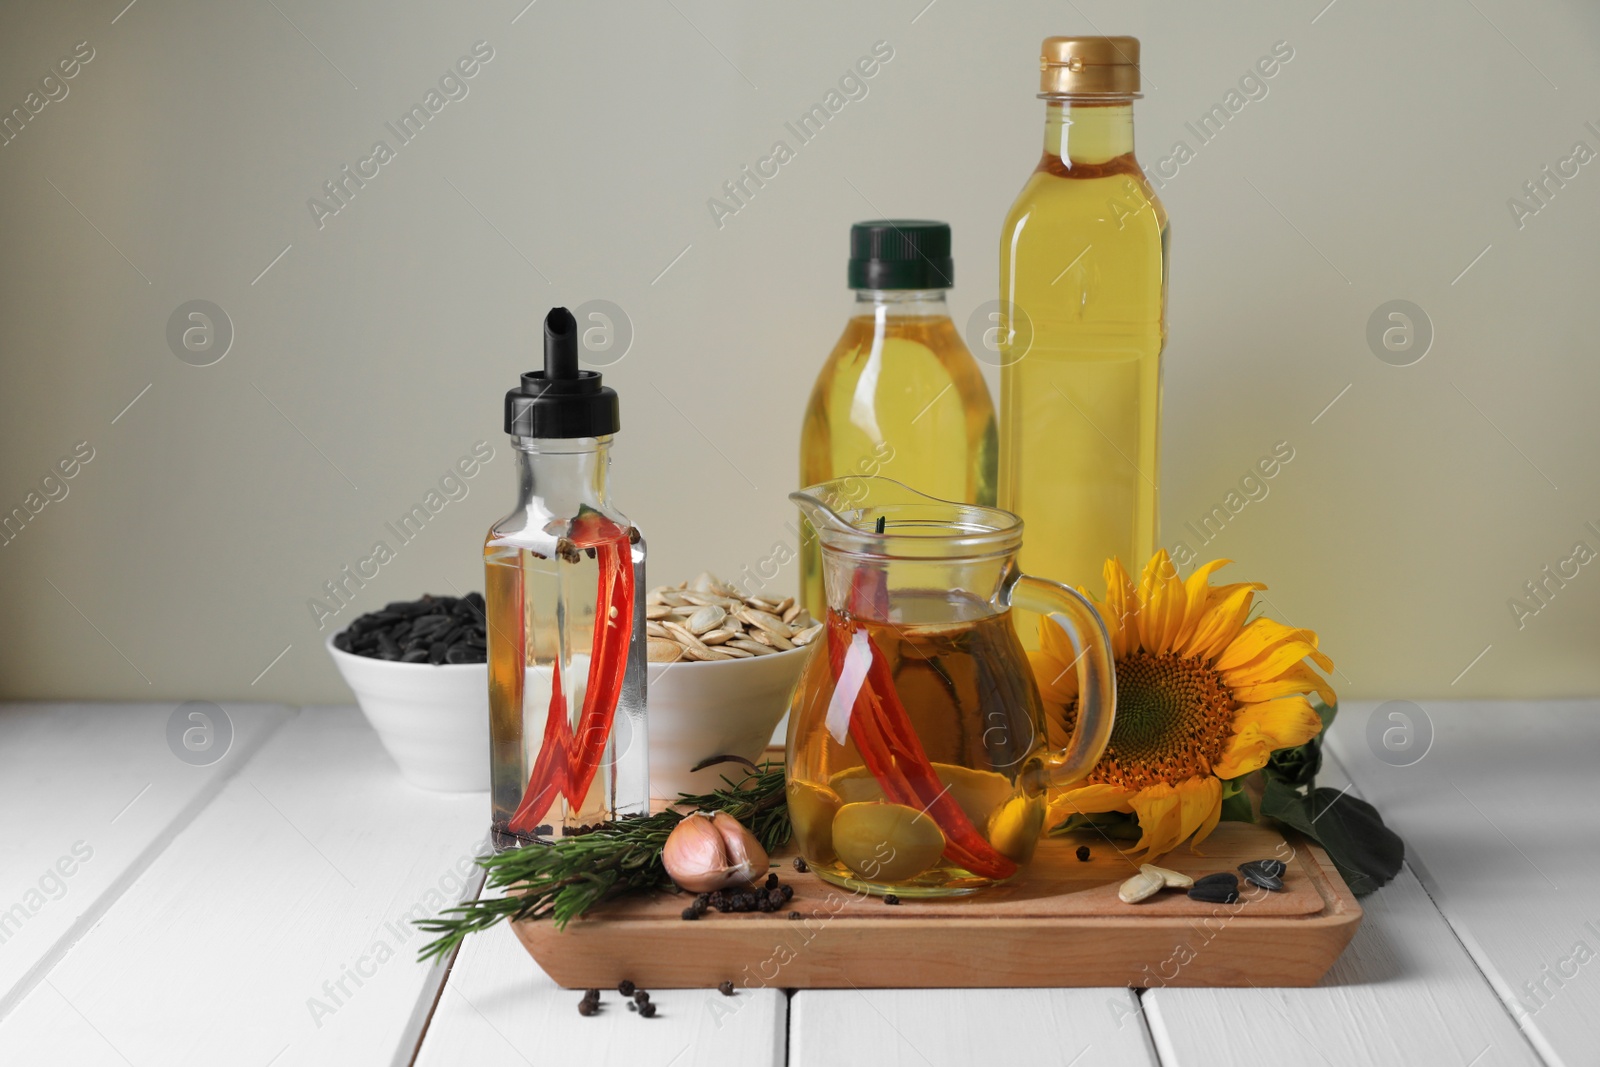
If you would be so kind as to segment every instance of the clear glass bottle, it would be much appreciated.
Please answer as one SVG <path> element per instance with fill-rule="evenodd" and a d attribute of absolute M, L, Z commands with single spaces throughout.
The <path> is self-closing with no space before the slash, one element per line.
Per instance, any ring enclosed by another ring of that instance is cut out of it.
<path fill-rule="evenodd" d="M 522 386 L 506 394 L 506 423 L 517 465 L 518 495 L 515 508 L 489 530 L 485 545 L 492 777 L 492 829 L 497 848 L 550 838 L 584 825 L 649 811 L 644 618 L 645 542 L 608 495 L 609 448 L 619 424 L 617 396 L 594 371 L 578 371 L 576 322 L 568 311 L 557 307 L 545 321 L 545 370 L 522 375 Z"/>
<path fill-rule="evenodd" d="M 1133 571 L 1153 554 L 1157 536 L 1162 352 L 1165 340 L 1168 218 L 1134 156 L 1132 101 L 1139 96 L 1138 40 L 1130 37 L 1053 37 L 1042 43 L 1041 98 L 1046 101 L 1044 155 L 1008 214 L 1000 242 L 1001 297 L 1009 320 L 1001 333 L 1000 506 L 1021 516 L 1028 531 L 1024 568 L 1060 582 L 1098 588 L 1105 559 L 1116 556 Z M 1035 626 L 1018 625 L 1026 644 L 1035 643 Z"/>
<path fill-rule="evenodd" d="M 806 487 L 839 478 L 887 475 L 934 497 L 992 507 L 996 493 L 997 438 L 994 405 L 978 366 L 950 318 L 945 293 L 953 283 L 950 227 L 947 223 L 921 220 L 882 220 L 852 225 L 848 282 L 854 293 L 852 315 L 818 377 L 804 415 L 800 453 L 800 486 Z M 826 615 L 819 545 L 808 519 L 801 518 L 802 603 L 815 619 Z"/>

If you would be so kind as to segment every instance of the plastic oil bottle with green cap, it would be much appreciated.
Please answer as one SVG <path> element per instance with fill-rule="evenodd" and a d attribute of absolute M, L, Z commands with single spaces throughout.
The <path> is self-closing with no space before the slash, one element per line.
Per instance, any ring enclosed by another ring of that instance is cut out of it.
<path fill-rule="evenodd" d="M 852 475 L 892 477 L 924 493 L 955 501 L 991 505 L 995 504 L 998 450 L 994 405 L 980 370 L 950 318 L 945 295 L 953 283 L 950 225 L 924 220 L 875 220 L 851 226 L 847 285 L 854 291 L 851 317 L 818 377 L 805 412 L 801 438 L 800 483 L 802 487 Z M 818 620 L 826 615 L 819 550 L 811 526 L 801 519 L 802 603 Z"/>

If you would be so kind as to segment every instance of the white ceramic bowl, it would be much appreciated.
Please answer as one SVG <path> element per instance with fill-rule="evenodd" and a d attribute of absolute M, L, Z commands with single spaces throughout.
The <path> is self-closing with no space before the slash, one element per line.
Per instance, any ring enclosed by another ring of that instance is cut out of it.
<path fill-rule="evenodd" d="M 420 664 L 381 660 L 347 653 L 334 647 L 332 634 L 325 643 L 331 657 L 384 746 L 408 781 L 425 789 L 449 792 L 486 791 L 491 787 L 487 664 Z"/>
<path fill-rule="evenodd" d="M 738 780 L 739 766 L 722 764 L 692 774 L 689 769 L 709 756 L 731 753 L 757 762 L 786 710 L 809 649 L 801 649 L 737 660 L 649 663 L 647 724 L 650 753 L 650 792 L 654 801 L 674 801 L 679 793 L 705 793 L 719 787 L 724 776 Z"/>

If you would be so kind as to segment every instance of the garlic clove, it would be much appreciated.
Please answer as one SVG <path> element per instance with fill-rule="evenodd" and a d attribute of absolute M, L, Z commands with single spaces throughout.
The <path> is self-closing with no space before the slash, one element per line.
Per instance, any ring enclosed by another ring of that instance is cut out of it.
<path fill-rule="evenodd" d="M 717 812 L 712 819 L 713 825 L 719 832 L 723 840 L 730 867 L 742 866 L 747 870 L 747 881 L 753 882 L 767 874 L 770 863 L 768 855 L 758 839 L 737 819 L 725 812 Z"/>
<path fill-rule="evenodd" d="M 683 819 L 669 835 L 662 852 L 662 862 L 668 874 L 679 887 L 690 892 L 710 892 L 720 889 L 749 884 L 767 872 L 768 858 L 758 841 L 735 819 L 725 813 L 718 813 L 713 817 L 696 811 Z"/>

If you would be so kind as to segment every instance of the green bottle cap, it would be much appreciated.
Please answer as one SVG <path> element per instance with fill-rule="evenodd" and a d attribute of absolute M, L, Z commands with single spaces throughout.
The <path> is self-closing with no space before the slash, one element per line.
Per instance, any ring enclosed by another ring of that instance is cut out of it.
<path fill-rule="evenodd" d="M 951 227 L 940 221 L 887 219 L 856 223 L 851 227 L 848 284 L 851 289 L 904 290 L 944 289 L 953 286 L 953 262 L 951 256 Z"/>

